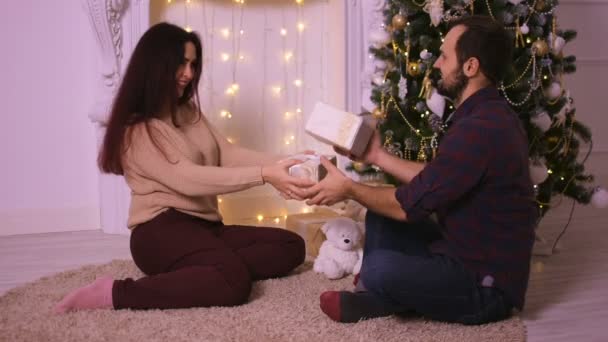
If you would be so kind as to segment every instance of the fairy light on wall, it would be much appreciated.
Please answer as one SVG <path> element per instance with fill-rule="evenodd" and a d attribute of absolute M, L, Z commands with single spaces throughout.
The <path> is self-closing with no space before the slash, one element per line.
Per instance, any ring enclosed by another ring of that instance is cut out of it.
<path fill-rule="evenodd" d="M 304 111 L 304 90 L 310 87 L 305 78 L 304 34 L 307 29 L 303 11 L 305 2 L 301 0 L 294 0 L 290 4 L 275 5 L 257 4 L 253 5 L 243 0 L 233 0 L 229 6 L 219 6 L 213 2 L 186 0 L 179 1 L 167 0 L 166 6 L 174 6 L 178 14 L 168 21 L 179 22 L 188 31 L 204 29 L 201 36 L 203 43 L 203 78 L 200 93 L 204 112 L 232 144 L 242 139 L 239 132 L 243 130 L 243 119 L 242 108 L 244 101 L 251 102 L 250 81 L 257 82 L 261 81 L 262 86 L 257 87 L 264 96 L 253 96 L 261 101 L 257 105 L 253 102 L 250 108 L 261 115 L 261 131 L 258 139 L 268 139 L 265 149 L 281 153 L 292 153 L 298 151 L 302 132 L 301 122 Z M 257 31 L 247 38 L 247 27 L 243 27 L 243 14 L 246 10 L 248 18 L 253 13 L 264 13 L 264 40 L 264 44 L 250 51 L 250 42 L 256 35 L 259 42 L 261 36 Z M 247 86 L 241 78 L 248 73 L 238 71 L 250 64 L 256 67 L 264 66 L 264 76 L 256 80 L 248 76 Z M 278 223 L 286 217 L 253 212 L 252 217 L 262 216 L 261 222 Z M 272 62 L 274 49 L 278 49 L 280 63 Z M 266 76 L 267 61 L 270 74 L 281 75 L 277 80 Z M 218 76 L 218 71 L 226 68 L 225 77 Z M 324 89 L 317 88 L 315 83 L 313 89 L 318 90 L 325 96 Z M 248 44 L 243 46 L 247 51 L 241 51 L 241 40 Z M 274 128 L 266 134 L 266 124 Z M 326 9 L 321 9 L 324 21 Z M 203 9 L 197 17 L 196 9 Z M 326 41 L 325 37 L 319 37 L 318 41 Z M 255 6 L 251 12 L 245 8 Z M 255 55 L 258 50 L 262 51 L 260 55 Z M 215 87 L 212 79 L 216 78 Z M 263 115 L 270 115 L 266 120 Z M 303 212 L 310 212 L 307 207 Z"/>

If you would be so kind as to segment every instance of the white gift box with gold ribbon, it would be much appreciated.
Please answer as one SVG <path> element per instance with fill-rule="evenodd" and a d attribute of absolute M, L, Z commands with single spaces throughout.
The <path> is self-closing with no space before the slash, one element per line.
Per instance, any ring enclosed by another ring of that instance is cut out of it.
<path fill-rule="evenodd" d="M 325 143 L 336 146 L 353 154 L 359 156 L 364 153 L 374 129 L 364 122 L 363 117 L 341 110 L 321 102 L 317 102 L 305 126 L 305 131 L 312 136 Z"/>

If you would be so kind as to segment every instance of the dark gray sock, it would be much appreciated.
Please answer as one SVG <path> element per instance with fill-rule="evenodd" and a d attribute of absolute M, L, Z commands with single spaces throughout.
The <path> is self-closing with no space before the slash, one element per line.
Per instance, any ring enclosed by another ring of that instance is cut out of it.
<path fill-rule="evenodd" d="M 392 315 L 400 311 L 392 305 L 385 302 L 370 292 L 352 292 L 342 291 L 340 294 L 340 298 L 341 322 L 355 322 L 367 319 Z"/>

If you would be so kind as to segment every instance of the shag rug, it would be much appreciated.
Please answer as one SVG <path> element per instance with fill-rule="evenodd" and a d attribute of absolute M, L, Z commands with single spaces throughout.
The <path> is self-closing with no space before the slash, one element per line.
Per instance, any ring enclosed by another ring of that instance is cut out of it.
<path fill-rule="evenodd" d="M 478 326 L 468 326 L 427 321 L 421 318 L 379 318 L 352 324 L 342 324 L 334 322 L 324 315 L 319 307 L 319 294 L 326 290 L 352 289 L 352 277 L 331 281 L 312 271 L 310 263 L 303 264 L 288 277 L 255 282 L 249 303 L 238 307 L 140 311 L 122 310 L 99 310 L 75 312 L 62 315 L 52 314 L 52 307 L 69 291 L 92 281 L 100 275 L 110 274 L 117 278 L 140 278 L 142 274 L 131 260 L 116 260 L 108 264 L 88 266 L 50 276 L 11 290 L 0 298 L 0 340 L 7 341 L 196 341 L 405 341 L 525 341 L 525 328 L 518 316 L 502 322 Z"/>

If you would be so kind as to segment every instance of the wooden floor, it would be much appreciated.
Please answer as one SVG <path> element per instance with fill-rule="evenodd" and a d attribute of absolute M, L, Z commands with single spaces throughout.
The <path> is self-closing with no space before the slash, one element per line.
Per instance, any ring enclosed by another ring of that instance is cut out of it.
<path fill-rule="evenodd" d="M 579 207 L 566 235 L 561 240 L 559 253 L 546 257 L 534 257 L 526 309 L 523 314 L 528 333 L 528 341 L 608 341 L 608 230 L 608 218 L 605 210 L 583 207 Z M 98 231 L 57 233 L 0 237 L 0 295 L 7 290 L 46 275 L 87 264 L 102 263 L 118 258 L 130 258 L 128 236 L 108 235 Z M 565 220 L 563 216 L 544 221 L 541 232 L 547 240 L 552 241 L 562 227 Z M 563 204 L 562 211 L 569 208 Z"/>

